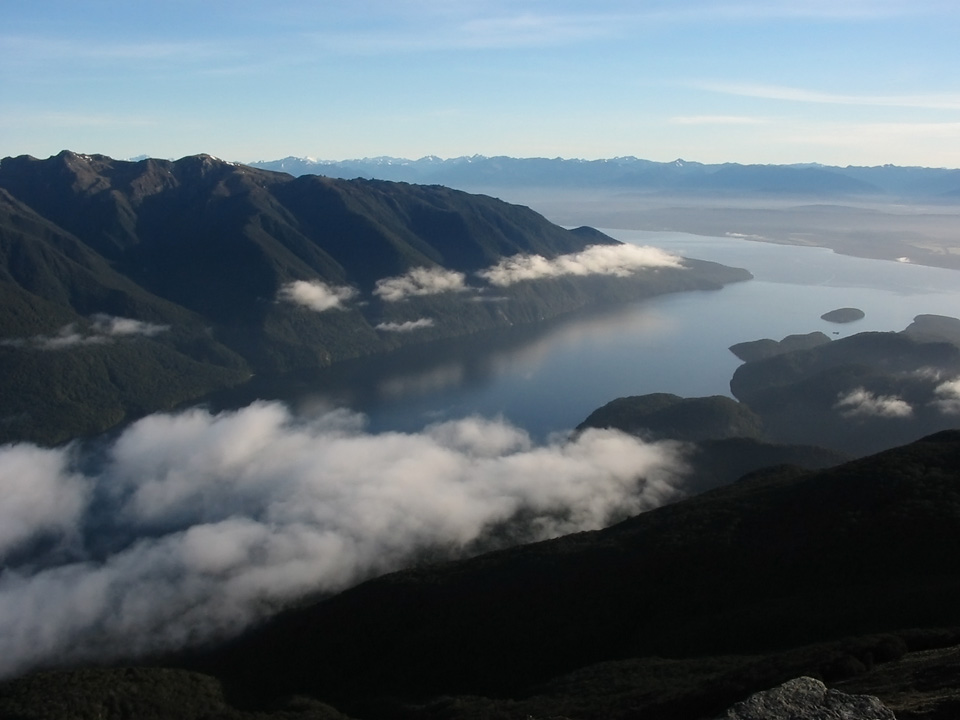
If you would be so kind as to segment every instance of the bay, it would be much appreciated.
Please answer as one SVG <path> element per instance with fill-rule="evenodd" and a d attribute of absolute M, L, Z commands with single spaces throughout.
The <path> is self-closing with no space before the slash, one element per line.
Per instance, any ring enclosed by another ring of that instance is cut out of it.
<path fill-rule="evenodd" d="M 399 352 L 343 363 L 333 368 L 279 378 L 260 378 L 226 403 L 234 406 L 259 398 L 284 400 L 299 414 L 311 414 L 342 406 L 366 414 L 370 431 L 416 431 L 433 422 L 475 415 L 503 418 L 527 430 L 537 440 L 572 429 L 594 409 L 619 396 L 664 392 L 685 396 L 730 395 L 729 381 L 740 361 L 727 349 L 737 342 L 819 331 L 836 338 L 861 331 L 901 331 L 919 314 L 960 315 L 960 273 L 951 270 L 844 256 L 824 248 L 778 245 L 731 237 L 708 237 L 677 233 L 604 229 L 606 233 L 624 242 L 660 247 L 678 254 L 749 269 L 755 279 L 715 291 L 679 293 L 571 316 L 539 325 L 419 346 Z M 840 325 L 819 319 L 822 314 L 840 307 L 858 307 L 866 314 L 862 320 Z"/>

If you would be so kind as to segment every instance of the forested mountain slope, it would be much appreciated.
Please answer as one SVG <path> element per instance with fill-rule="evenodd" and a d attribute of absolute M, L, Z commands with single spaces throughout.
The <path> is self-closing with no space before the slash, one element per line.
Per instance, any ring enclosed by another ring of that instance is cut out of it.
<path fill-rule="evenodd" d="M 53 442 L 110 427 L 123 419 L 177 404 L 256 374 L 315 367 L 416 342 L 544 319 L 589 305 L 682 290 L 715 288 L 750 276 L 747 272 L 670 256 L 658 250 L 623 245 L 592 229 L 563 230 L 528 208 L 441 187 L 377 181 L 349 181 L 262 171 L 204 156 L 132 162 L 65 151 L 44 161 L 23 155 L 0 162 L 0 318 L 0 440 L 25 439 Z"/>

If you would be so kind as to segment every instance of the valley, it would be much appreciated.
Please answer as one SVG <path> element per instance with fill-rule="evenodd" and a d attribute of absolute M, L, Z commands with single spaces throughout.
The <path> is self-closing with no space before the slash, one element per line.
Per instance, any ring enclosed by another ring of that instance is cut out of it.
<path fill-rule="evenodd" d="M 803 674 L 870 688 L 912 713 L 896 668 L 926 651 L 951 678 L 944 654 L 960 638 L 954 544 L 960 532 L 955 500 L 960 324 L 954 317 L 960 292 L 951 269 L 838 255 L 804 244 L 759 243 L 713 224 L 681 226 L 695 233 L 626 229 L 601 213 L 599 227 L 566 230 L 525 207 L 434 186 L 292 177 L 201 157 L 134 163 L 66 152 L 49 160 L 5 159 L 0 167 L 3 318 L 3 438 L 0 465 L 9 482 L 1 543 L 0 620 L 4 628 L 0 713 L 19 718 L 116 716 L 234 718 L 710 717 L 746 695 Z M 555 197 L 550 220 L 593 210 Z M 949 692 L 931 703 L 945 712 L 955 700 Z"/>

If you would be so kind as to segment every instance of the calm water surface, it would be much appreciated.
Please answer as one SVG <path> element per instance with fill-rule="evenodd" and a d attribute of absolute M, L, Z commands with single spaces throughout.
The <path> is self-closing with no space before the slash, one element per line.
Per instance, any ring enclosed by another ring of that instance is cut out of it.
<path fill-rule="evenodd" d="M 281 385 L 250 387 L 247 392 L 260 397 L 285 399 L 300 413 L 345 406 L 368 414 L 370 431 L 417 430 L 432 422 L 469 415 L 502 416 L 539 438 L 574 427 L 596 408 L 619 396 L 668 391 L 682 396 L 729 395 L 729 380 L 740 361 L 727 349 L 738 342 L 818 330 L 834 337 L 870 330 L 903 330 L 916 315 L 926 313 L 960 316 L 960 272 L 843 256 L 826 249 L 775 245 L 739 239 L 636 231 L 604 230 L 624 242 L 657 246 L 679 254 L 749 269 L 756 279 L 714 291 L 663 296 L 530 328 L 429 345 L 401 353 L 349 363 L 335 369 L 286 378 Z M 824 322 L 819 315 L 840 307 L 858 307 L 867 314 L 863 320 L 843 325 Z"/>

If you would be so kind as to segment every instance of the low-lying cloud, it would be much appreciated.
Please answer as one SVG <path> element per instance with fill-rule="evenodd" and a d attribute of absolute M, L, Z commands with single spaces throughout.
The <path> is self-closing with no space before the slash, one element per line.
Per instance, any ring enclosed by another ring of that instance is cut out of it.
<path fill-rule="evenodd" d="M 9 553 L 42 536 L 56 535 L 61 538 L 69 538 L 79 523 L 90 498 L 90 485 L 86 478 L 69 470 L 70 457 L 68 452 L 51 452 L 26 444 L 0 447 L 0 486 L 3 492 L 3 501 L 0 505 L 0 562 L 5 562 Z"/>
<path fill-rule="evenodd" d="M 357 296 L 357 290 L 349 286 L 339 286 L 331 285 L 319 280 L 306 281 L 298 280 L 283 285 L 278 292 L 278 299 L 300 305 L 316 312 L 322 312 L 333 309 L 342 309 L 345 303 Z"/>
<path fill-rule="evenodd" d="M 956 378 L 939 384 L 935 389 L 936 400 L 933 402 L 934 406 L 944 414 L 953 415 L 960 415 L 960 378 Z"/>
<path fill-rule="evenodd" d="M 840 396 L 834 407 L 846 418 L 861 417 L 904 418 L 913 416 L 913 408 L 909 403 L 895 396 L 877 395 L 868 391 L 864 387 L 859 387 L 848 393 Z"/>
<path fill-rule="evenodd" d="M 169 326 L 155 324 L 139 320 L 102 314 L 91 315 L 91 332 L 109 337 L 140 335 L 151 337 L 169 330 Z"/>
<path fill-rule="evenodd" d="M 502 260 L 494 266 L 479 272 L 479 276 L 496 286 L 505 287 L 522 281 L 565 276 L 605 275 L 626 277 L 644 269 L 668 267 L 678 268 L 682 266 L 681 258 L 656 247 L 623 244 L 619 245 L 593 245 L 580 252 L 548 259 L 540 255 L 516 255 Z"/>
<path fill-rule="evenodd" d="M 121 337 L 140 336 L 151 337 L 169 330 L 169 326 L 156 324 L 134 319 L 99 313 L 91 316 L 88 324 L 72 323 L 63 326 L 53 335 L 38 335 L 27 338 L 13 338 L 0 341 L 0 345 L 41 350 L 62 350 L 81 345 L 104 344 Z"/>
<path fill-rule="evenodd" d="M 416 267 L 401 275 L 381 279 L 376 282 L 373 293 L 388 302 L 397 302 L 411 297 L 433 295 L 448 292 L 464 292 L 467 288 L 465 283 L 466 277 L 463 273 L 438 267 Z"/>
<path fill-rule="evenodd" d="M 473 417 L 431 426 L 421 432 L 371 434 L 363 430 L 363 417 L 341 409 L 303 421 L 279 403 L 258 402 L 244 409 L 214 415 L 198 408 L 176 415 L 154 415 L 133 424 L 100 453 L 98 469 L 90 471 L 91 459 L 76 447 L 45 449 L 24 445 L 0 448 L 0 475 L 5 501 L 0 517 L 0 550 L 7 565 L 0 579 L 0 676 L 52 661 L 74 661 L 166 649 L 238 632 L 251 622 L 307 593 L 338 591 L 369 576 L 400 567 L 425 550 L 458 552 L 522 516 L 525 538 L 536 539 L 601 527 L 615 517 L 652 508 L 684 495 L 681 447 L 673 443 L 647 443 L 613 430 L 589 430 L 569 441 L 536 445 L 525 432 L 505 422 Z"/>
<path fill-rule="evenodd" d="M 375 329 L 386 332 L 394 332 L 401 333 L 412 332 L 421 329 L 432 327 L 435 321 L 431 318 L 420 318 L 414 321 L 396 322 L 383 322 L 375 326 Z"/>

